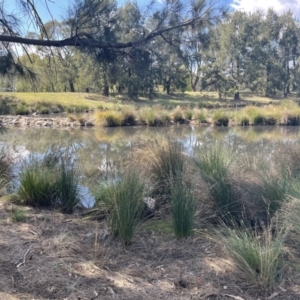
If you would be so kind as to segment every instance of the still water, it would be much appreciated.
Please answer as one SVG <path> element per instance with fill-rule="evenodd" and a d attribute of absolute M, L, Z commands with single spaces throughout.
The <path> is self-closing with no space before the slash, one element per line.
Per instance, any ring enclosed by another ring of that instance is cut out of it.
<path fill-rule="evenodd" d="M 217 142 L 226 144 L 239 154 L 245 152 L 255 155 L 268 155 L 275 152 L 281 145 L 289 143 L 297 143 L 300 139 L 300 127 L 282 127 L 278 126 L 270 127 L 263 126 L 259 127 L 233 127 L 229 128 L 203 127 L 181 127 L 164 127 L 160 128 L 152 127 L 94 128 L 69 130 L 42 128 L 10 128 L 0 136 L 1 144 L 6 146 L 11 152 L 15 162 L 14 169 L 16 178 L 21 164 L 32 154 L 42 157 L 51 147 L 58 147 L 62 150 L 67 149 L 80 166 L 81 170 L 81 192 L 84 205 L 88 207 L 92 205 L 94 201 L 90 191 L 100 180 L 113 173 L 119 171 L 124 163 L 129 163 L 133 153 L 138 146 L 145 142 L 151 143 L 162 137 L 176 139 L 184 144 L 184 150 L 188 155 L 192 155 L 195 148 Z"/>

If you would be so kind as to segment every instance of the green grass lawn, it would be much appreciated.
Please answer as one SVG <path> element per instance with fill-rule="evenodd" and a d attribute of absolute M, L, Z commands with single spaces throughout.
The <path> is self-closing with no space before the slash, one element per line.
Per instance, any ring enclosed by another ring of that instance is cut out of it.
<path fill-rule="evenodd" d="M 132 111 L 144 107 L 155 107 L 156 110 L 166 109 L 165 112 L 174 111 L 175 107 L 180 106 L 185 109 L 192 107 L 215 109 L 222 107 L 229 108 L 238 105 L 258 105 L 262 106 L 269 103 L 278 104 L 285 98 L 282 97 L 270 98 L 251 93 L 240 92 L 241 101 L 235 101 L 231 98 L 223 99 L 219 100 L 217 92 L 192 92 L 178 93 L 170 95 L 159 93 L 152 99 L 141 97 L 137 100 L 129 100 L 126 96 L 114 95 L 107 97 L 93 93 L 37 93 L 15 93 L 5 92 L 0 94 L 3 99 L 14 99 L 8 103 L 8 110 L 3 108 L 3 102 L 1 102 L 1 114 L 27 115 L 36 112 L 40 114 L 46 114 L 64 112 L 71 113 L 90 112 L 96 109 L 107 109 L 111 111 L 122 110 Z M 288 99 L 296 99 L 296 95 L 291 94 Z"/>
<path fill-rule="evenodd" d="M 174 105 L 185 105 L 210 104 L 212 105 L 217 103 L 222 104 L 230 104 L 237 103 L 230 98 L 219 100 L 217 92 L 193 92 L 177 93 L 172 95 L 168 95 L 161 93 L 157 93 L 157 97 L 155 97 L 151 100 L 142 97 L 138 100 L 135 101 L 131 100 L 126 100 L 125 97 L 112 95 L 111 97 L 105 97 L 101 95 L 92 93 L 72 93 L 68 92 L 64 93 L 12 93 L 6 92 L 0 94 L 4 96 L 12 96 L 24 102 L 29 105 L 33 105 L 37 103 L 42 103 L 54 105 L 71 106 L 87 106 L 91 108 L 97 108 L 102 105 L 105 108 L 113 108 L 117 105 L 125 106 L 163 105 L 163 106 Z M 263 103 L 276 102 L 284 98 L 282 97 L 278 97 L 270 98 L 247 92 L 241 92 L 241 102 L 250 104 L 254 102 L 259 103 Z M 295 98 L 295 95 L 292 95 L 288 98 Z"/>

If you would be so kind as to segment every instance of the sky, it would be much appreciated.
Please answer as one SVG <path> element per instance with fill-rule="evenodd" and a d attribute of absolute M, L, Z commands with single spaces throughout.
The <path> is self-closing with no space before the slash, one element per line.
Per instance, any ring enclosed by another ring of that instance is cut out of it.
<path fill-rule="evenodd" d="M 291 10 L 294 14 L 294 16 L 300 18 L 300 0 L 233 0 L 231 4 L 234 9 L 238 9 L 250 12 L 253 12 L 258 9 L 265 11 L 267 11 L 267 9 L 271 7 L 272 8 L 279 13 L 282 13 L 288 10 Z"/>
<path fill-rule="evenodd" d="M 290 9 L 294 12 L 294 15 L 300 19 L 300 0 L 221 0 L 225 3 L 231 6 L 232 9 L 236 9 L 245 11 L 249 12 L 253 12 L 258 9 L 265 11 L 270 7 L 274 8 L 278 13 L 282 13 Z M 65 14 L 66 16 L 67 6 L 70 1 L 66 0 L 32 0 L 37 4 L 38 10 L 44 22 L 52 19 L 47 9 L 47 4 L 52 14 L 53 18 L 58 20 L 62 19 Z M 0 0 L 0 3 L 4 1 L 6 9 L 9 11 L 16 10 L 16 6 L 15 1 L 17 0 Z M 146 4 L 147 0 L 137 0 L 140 5 Z M 118 0 L 119 4 L 123 4 L 126 0 Z M 157 0 L 158 2 L 162 2 L 164 0 Z M 19 17 L 22 18 L 22 16 Z"/>

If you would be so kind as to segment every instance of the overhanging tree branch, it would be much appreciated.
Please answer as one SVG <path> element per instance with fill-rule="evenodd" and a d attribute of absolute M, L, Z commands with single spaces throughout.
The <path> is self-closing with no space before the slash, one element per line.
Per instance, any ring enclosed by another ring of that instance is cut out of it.
<path fill-rule="evenodd" d="M 82 33 L 74 36 L 70 38 L 59 40 L 51 40 L 49 39 L 45 40 L 25 38 L 18 36 L 4 35 L 0 35 L 0 42 L 17 43 L 24 45 L 28 45 L 50 47 L 64 47 L 68 46 L 81 47 L 86 47 L 102 49 L 121 49 L 139 46 L 145 44 L 150 41 L 154 39 L 156 36 L 160 36 L 164 33 L 177 29 L 189 26 L 194 24 L 201 20 L 197 18 L 193 18 L 186 21 L 180 23 L 176 25 L 163 28 L 154 31 L 150 33 L 146 36 L 140 39 L 134 41 L 123 43 L 103 43 L 96 40 L 89 35 Z"/>

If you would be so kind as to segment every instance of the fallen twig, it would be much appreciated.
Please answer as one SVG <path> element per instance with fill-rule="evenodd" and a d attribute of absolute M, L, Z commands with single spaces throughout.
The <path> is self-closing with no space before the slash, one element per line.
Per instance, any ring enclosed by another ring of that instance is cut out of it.
<path fill-rule="evenodd" d="M 238 300 L 245 300 L 245 299 L 239 296 L 236 296 L 228 294 L 223 294 L 226 296 L 230 298 L 232 298 Z"/>
<path fill-rule="evenodd" d="M 267 298 L 269 300 L 273 299 L 279 295 L 277 292 L 274 292 L 272 295 Z"/>
<path fill-rule="evenodd" d="M 23 256 L 21 256 L 17 262 L 15 264 L 17 268 L 18 268 L 24 264 L 25 264 L 26 258 L 27 255 L 33 246 L 32 244 L 28 249 Z M 21 263 L 20 261 L 23 259 L 23 260 Z"/>

